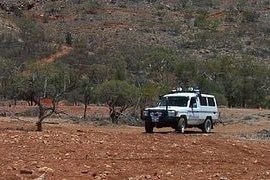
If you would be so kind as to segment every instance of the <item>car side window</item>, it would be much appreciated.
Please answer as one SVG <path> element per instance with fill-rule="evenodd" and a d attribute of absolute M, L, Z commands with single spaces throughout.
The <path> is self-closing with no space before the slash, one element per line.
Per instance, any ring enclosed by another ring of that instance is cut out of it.
<path fill-rule="evenodd" d="M 193 108 L 197 108 L 197 103 L 196 99 L 198 99 L 196 97 L 192 97 L 190 101 L 190 107 Z"/>
<path fill-rule="evenodd" d="M 206 97 L 204 97 L 200 96 L 199 100 L 200 98 L 200 102 L 201 106 L 207 106 L 207 101 Z"/>
<path fill-rule="evenodd" d="M 208 100 L 209 107 L 210 106 L 215 106 L 215 103 L 214 98 L 209 97 Z"/>

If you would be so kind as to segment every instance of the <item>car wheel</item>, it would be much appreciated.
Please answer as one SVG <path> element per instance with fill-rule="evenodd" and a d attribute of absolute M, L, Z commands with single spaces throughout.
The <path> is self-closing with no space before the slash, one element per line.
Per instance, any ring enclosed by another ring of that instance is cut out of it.
<path fill-rule="evenodd" d="M 184 133 L 186 127 L 186 123 L 184 118 L 182 117 L 181 117 L 178 122 L 177 127 L 177 131 L 180 133 Z"/>
<path fill-rule="evenodd" d="M 147 122 L 146 120 L 145 125 L 145 129 L 146 133 L 153 133 L 153 126 L 152 122 Z"/>
<path fill-rule="evenodd" d="M 206 119 L 202 126 L 202 132 L 206 133 L 210 133 L 212 128 L 212 121 L 210 119 Z"/>

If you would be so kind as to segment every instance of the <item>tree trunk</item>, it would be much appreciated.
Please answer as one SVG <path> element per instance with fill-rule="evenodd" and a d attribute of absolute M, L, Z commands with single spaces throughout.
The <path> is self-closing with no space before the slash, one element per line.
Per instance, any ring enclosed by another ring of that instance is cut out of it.
<path fill-rule="evenodd" d="M 86 119 L 87 111 L 88 104 L 87 106 L 88 103 L 85 103 L 84 106 L 84 113 L 83 118 Z"/>
<path fill-rule="evenodd" d="M 110 115 L 111 119 L 113 124 L 118 124 L 118 118 L 120 114 L 120 113 L 115 111 L 114 109 L 113 111 Z"/>
<path fill-rule="evenodd" d="M 42 120 L 39 119 L 36 124 L 37 126 L 37 131 L 42 131 Z"/>
<path fill-rule="evenodd" d="M 86 93 L 84 96 L 84 113 L 83 118 L 86 119 L 87 112 L 87 108 L 89 103 L 89 97 Z"/>
<path fill-rule="evenodd" d="M 14 96 L 13 101 L 13 105 L 16 106 L 17 104 L 17 100 Z"/>

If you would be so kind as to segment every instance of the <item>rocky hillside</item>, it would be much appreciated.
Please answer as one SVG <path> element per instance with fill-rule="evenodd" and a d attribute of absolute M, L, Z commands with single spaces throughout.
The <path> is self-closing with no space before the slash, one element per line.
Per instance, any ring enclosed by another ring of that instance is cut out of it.
<path fill-rule="evenodd" d="M 180 85 L 200 85 L 206 92 L 213 93 L 219 96 L 218 101 L 243 107 L 250 106 L 270 106 L 269 101 L 270 97 L 268 89 L 270 80 L 270 76 L 268 67 L 270 56 L 270 5 L 269 1 L 251 0 L 164 0 L 32 0 L 6 0 L 0 2 L 0 58 L 12 60 L 17 63 L 39 61 L 50 58 L 55 57 L 51 62 L 57 62 L 66 64 L 81 73 L 81 77 L 90 77 L 92 85 L 95 86 L 107 80 L 127 80 L 139 87 L 149 84 L 155 84 L 149 88 L 161 91 L 155 94 L 162 94 L 162 89 Z M 70 50 L 62 56 L 54 56 L 62 51 L 66 45 L 71 46 Z"/>
<path fill-rule="evenodd" d="M 127 47 L 126 51 L 137 46 L 140 47 L 145 47 L 158 44 L 167 46 L 174 50 L 177 54 L 183 58 L 198 59 L 206 59 L 223 55 L 249 55 L 261 60 L 269 60 L 269 40 L 270 5 L 268 1 L 251 0 L 245 1 L 238 0 L 234 1 L 222 0 L 224 1 L 208 0 L 169 0 L 165 1 L 159 0 L 106 0 L 100 1 L 90 0 L 72 0 L 68 1 L 60 0 L 46 0 L 42 1 L 38 0 L 27 1 L 21 0 L 6 0 L 0 4 L 1 14 L 0 25 L 1 33 L 15 33 L 21 30 L 17 26 L 14 20 L 20 16 L 24 16 L 31 21 L 36 21 L 41 28 L 44 29 L 45 37 L 51 41 L 59 43 L 64 42 L 67 33 L 71 33 L 74 41 L 85 43 L 89 55 L 107 52 L 111 50 L 121 50 L 123 45 Z"/>

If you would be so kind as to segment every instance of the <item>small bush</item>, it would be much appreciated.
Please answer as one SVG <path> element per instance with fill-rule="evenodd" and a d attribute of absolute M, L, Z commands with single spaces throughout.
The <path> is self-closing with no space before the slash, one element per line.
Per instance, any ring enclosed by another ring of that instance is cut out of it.
<path fill-rule="evenodd" d="M 258 19 L 260 16 L 258 13 L 250 11 L 244 11 L 243 14 L 243 18 L 242 22 L 247 22 L 247 23 L 251 22 L 255 22 L 259 20 Z"/>
<path fill-rule="evenodd" d="M 270 130 L 265 130 L 264 128 L 264 130 L 257 132 L 257 137 L 260 138 L 264 139 L 265 138 L 270 138 Z"/>
<path fill-rule="evenodd" d="M 15 113 L 15 116 L 32 117 L 37 117 L 39 113 L 39 111 L 38 107 L 34 107 L 30 108 L 27 110 L 23 112 L 17 113 Z"/>
<path fill-rule="evenodd" d="M 127 5 L 123 3 L 122 3 L 118 5 L 120 8 L 127 8 Z"/>

